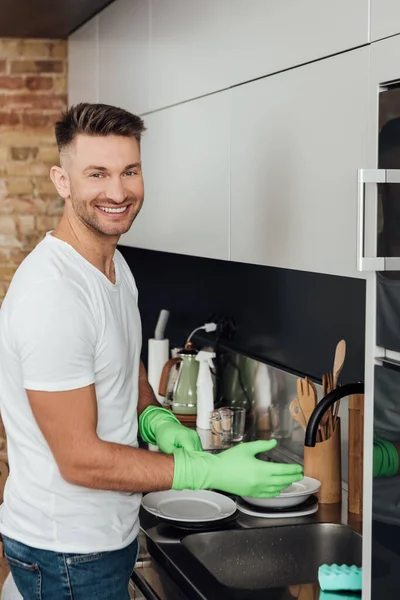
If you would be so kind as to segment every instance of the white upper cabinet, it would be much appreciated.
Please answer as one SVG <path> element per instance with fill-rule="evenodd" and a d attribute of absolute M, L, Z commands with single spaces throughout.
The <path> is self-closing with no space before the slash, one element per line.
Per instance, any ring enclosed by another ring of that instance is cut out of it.
<path fill-rule="evenodd" d="M 150 109 L 153 110 L 207 94 L 256 78 L 366 44 L 369 40 L 369 0 L 301 0 L 208 0 L 151 0 L 150 67 Z"/>
<path fill-rule="evenodd" d="M 150 9 L 149 0 L 116 0 L 100 13 L 99 18 L 99 100 L 104 103 L 119 106 L 137 114 L 147 112 L 149 105 L 149 13 Z"/>
<path fill-rule="evenodd" d="M 230 0 L 229 26 L 231 33 L 230 51 L 232 83 L 238 83 L 285 69 L 326 56 L 368 43 L 369 37 L 369 0 Z M 384 0 L 384 2 L 395 2 L 395 0 Z M 375 0 L 378 4 L 382 0 Z"/>
<path fill-rule="evenodd" d="M 151 0 L 151 33 L 150 88 L 150 109 L 154 109 L 168 106 L 181 101 L 204 95 L 229 86 L 231 79 L 228 67 L 229 63 L 228 47 L 229 31 L 227 20 L 229 12 L 229 0 Z"/>
<path fill-rule="evenodd" d="M 148 115 L 145 119 L 147 129 L 142 142 L 142 153 L 145 188 L 145 202 L 141 212 L 130 231 L 121 238 L 121 244 L 155 250 L 222 259 L 229 259 L 229 110 L 230 92 L 224 92 Z"/>
<path fill-rule="evenodd" d="M 360 49 L 273 76 L 232 90 L 231 163 L 231 260 L 292 269 L 349 276 L 362 276 L 356 271 L 357 191 L 357 169 L 365 165 L 366 136 L 368 112 L 368 81 L 369 47 Z"/>
<path fill-rule="evenodd" d="M 375 41 L 393 35 L 400 33 L 400 2 L 397 0 L 370 0 L 371 4 L 371 41 Z"/>
<path fill-rule="evenodd" d="M 95 17 L 71 35 L 68 40 L 68 94 L 69 106 L 81 102 L 98 102 L 98 17 Z"/>

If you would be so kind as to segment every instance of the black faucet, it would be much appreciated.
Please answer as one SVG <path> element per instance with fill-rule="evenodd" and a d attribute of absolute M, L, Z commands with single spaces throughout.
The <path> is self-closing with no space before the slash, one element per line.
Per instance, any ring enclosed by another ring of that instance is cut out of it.
<path fill-rule="evenodd" d="M 324 397 L 317 405 L 310 417 L 306 430 L 305 437 L 305 446 L 310 447 L 314 447 L 316 444 L 316 438 L 321 419 L 327 409 L 340 399 L 355 394 L 364 394 L 364 383 L 362 382 L 355 383 L 346 384 L 335 389 Z"/>

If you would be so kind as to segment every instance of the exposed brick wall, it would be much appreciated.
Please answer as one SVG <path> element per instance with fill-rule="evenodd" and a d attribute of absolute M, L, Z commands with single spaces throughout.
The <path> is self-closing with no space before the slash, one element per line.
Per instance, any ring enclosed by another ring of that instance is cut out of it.
<path fill-rule="evenodd" d="M 54 133 L 54 124 L 67 103 L 67 42 L 63 40 L 44 40 L 0 38 L 0 305 L 16 268 L 43 236 L 45 232 L 55 227 L 62 211 L 63 204 L 49 178 L 49 167 L 58 162 Z"/>

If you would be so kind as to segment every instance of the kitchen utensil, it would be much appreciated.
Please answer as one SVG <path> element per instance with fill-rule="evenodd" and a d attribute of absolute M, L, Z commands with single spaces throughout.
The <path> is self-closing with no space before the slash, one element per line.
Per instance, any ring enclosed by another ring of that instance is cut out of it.
<path fill-rule="evenodd" d="M 319 500 L 321 504 L 333 504 L 341 501 L 341 488 L 342 484 L 341 471 L 341 446 L 340 423 L 339 417 L 330 437 L 325 441 L 318 443 L 313 447 L 309 446 L 305 446 L 304 451 L 304 475 L 321 481 L 321 487 L 318 493 Z"/>
<path fill-rule="evenodd" d="M 195 359 L 197 352 L 189 341 L 184 349 L 180 350 L 177 357 L 167 361 L 162 370 L 159 389 L 159 394 L 166 398 L 165 403 L 170 406 L 173 412 L 178 414 L 193 415 L 197 413 L 197 380 L 199 369 L 199 364 Z"/>
<path fill-rule="evenodd" d="M 354 514 L 361 515 L 363 511 L 363 457 L 364 435 L 364 394 L 349 396 L 348 455 L 348 512 Z"/>
<path fill-rule="evenodd" d="M 242 441 L 245 433 L 246 413 L 245 407 L 225 407 L 212 411 L 210 422 L 210 426 L 213 436 L 220 436 L 222 443 L 228 444 Z"/>
<path fill-rule="evenodd" d="M 299 403 L 305 418 L 307 424 L 310 417 L 317 403 L 317 399 L 312 386 L 307 378 L 303 379 L 299 378 L 297 380 L 297 391 Z"/>
<path fill-rule="evenodd" d="M 345 340 L 341 340 L 337 345 L 335 353 L 334 365 L 333 370 L 333 389 L 336 389 L 339 377 L 343 367 L 346 354 L 346 344 Z M 333 418 L 333 426 L 335 426 L 338 416 L 340 405 L 340 399 L 335 406 Z"/>
<path fill-rule="evenodd" d="M 206 490 L 200 490 L 196 491 L 188 490 L 179 491 L 173 490 L 149 493 L 142 500 L 142 505 L 148 512 L 165 520 L 191 523 L 210 522 L 224 519 L 234 514 L 236 510 L 236 506 L 235 502 L 226 496 L 218 493 Z"/>
<path fill-rule="evenodd" d="M 238 510 L 244 514 L 255 517 L 271 519 L 294 518 L 306 516 L 316 513 L 319 507 L 318 498 L 313 495 L 308 498 L 303 504 L 297 506 L 277 509 L 263 507 L 259 507 L 249 504 L 241 498 L 238 498 L 236 502 Z"/>
<path fill-rule="evenodd" d="M 294 483 L 289 487 L 281 491 L 280 495 L 274 498 L 262 498 L 242 497 L 245 502 L 252 505 L 260 507 L 278 509 L 296 506 L 303 503 L 312 495 L 318 493 L 321 486 L 321 483 L 317 480 L 309 477 L 305 477 L 302 481 Z"/>
<path fill-rule="evenodd" d="M 300 406 L 298 398 L 296 398 L 291 402 L 290 407 L 290 413 L 292 417 L 303 429 L 305 432 L 307 425 L 307 423 L 305 419 L 304 415 Z"/>
<path fill-rule="evenodd" d="M 237 509 L 235 513 L 223 519 L 219 520 L 200 522 L 190 522 L 172 521 L 169 519 L 164 519 L 163 517 L 157 516 L 158 520 L 170 527 L 177 528 L 183 530 L 193 532 L 191 533 L 197 532 L 220 531 L 228 527 L 237 520 L 239 513 Z"/>

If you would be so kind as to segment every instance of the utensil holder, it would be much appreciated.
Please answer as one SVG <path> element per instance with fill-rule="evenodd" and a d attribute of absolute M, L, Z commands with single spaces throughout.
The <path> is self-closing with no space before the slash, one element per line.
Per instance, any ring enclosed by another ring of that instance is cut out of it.
<path fill-rule="evenodd" d="M 341 450 L 341 426 L 340 419 L 338 418 L 333 432 L 330 438 L 322 442 L 316 443 L 315 447 L 304 447 L 304 475 L 315 478 L 321 482 L 321 487 L 318 496 L 320 504 L 332 504 L 341 502 L 342 496 Z"/>

